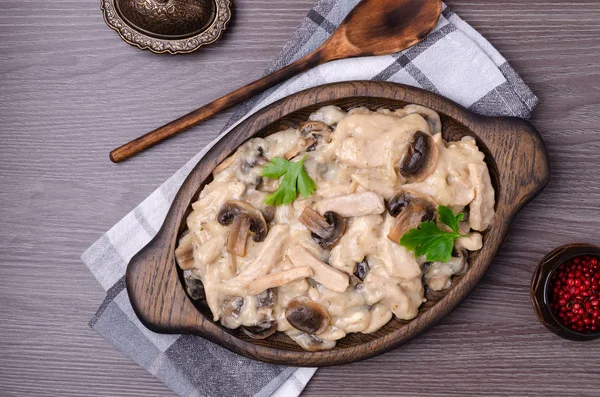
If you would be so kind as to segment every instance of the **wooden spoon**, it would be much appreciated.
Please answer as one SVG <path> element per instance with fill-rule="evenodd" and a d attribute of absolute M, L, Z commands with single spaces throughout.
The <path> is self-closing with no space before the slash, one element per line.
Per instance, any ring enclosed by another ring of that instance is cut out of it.
<path fill-rule="evenodd" d="M 385 55 L 401 51 L 414 45 L 423 39 L 435 26 L 441 13 L 442 5 L 441 0 L 361 0 L 328 40 L 313 52 L 287 66 L 189 113 L 110 152 L 110 159 L 116 163 L 123 161 L 166 139 L 186 130 L 213 116 L 220 111 L 242 102 L 283 81 L 323 63 L 338 59 L 363 56 Z"/>

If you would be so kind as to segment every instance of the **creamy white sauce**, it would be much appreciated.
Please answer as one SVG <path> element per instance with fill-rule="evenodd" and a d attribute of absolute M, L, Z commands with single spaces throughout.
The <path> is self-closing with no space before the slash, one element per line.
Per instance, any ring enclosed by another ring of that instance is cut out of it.
<path fill-rule="evenodd" d="M 447 288 L 453 275 L 466 271 L 466 261 L 456 257 L 447 263 L 426 264 L 387 236 L 394 219 L 385 209 L 385 201 L 400 187 L 428 197 L 439 205 L 449 206 L 456 212 L 467 212 L 467 220 L 460 224 L 461 232 L 469 236 L 456 240 L 456 250 L 479 250 L 483 244 L 480 232 L 488 228 L 494 215 L 494 194 L 484 156 L 477 147 L 474 139 L 466 137 L 457 142 L 445 142 L 439 132 L 432 136 L 440 154 L 432 174 L 420 182 L 410 182 L 398 172 L 414 133 L 421 131 L 429 134 L 440 127 L 437 113 L 414 105 L 397 111 L 381 110 L 374 112 L 361 108 L 348 112 L 329 105 L 311 115 L 310 120 L 323 122 L 331 127 L 332 133 L 322 137 L 307 151 L 302 151 L 307 139 L 296 129 L 288 129 L 264 138 L 253 138 L 214 171 L 214 180 L 205 186 L 187 219 L 188 233 L 181 238 L 175 255 L 181 269 L 191 269 L 193 276 L 203 282 L 207 303 L 215 320 L 229 328 L 250 327 L 276 321 L 277 330 L 285 332 L 305 349 L 318 350 L 335 347 L 335 341 L 352 332 L 373 333 L 395 316 L 406 321 L 414 318 L 424 300 L 424 282 L 436 290 Z M 270 159 L 301 151 L 292 161 L 305 157 L 305 168 L 318 187 L 309 198 L 299 196 L 290 206 L 270 207 L 264 204 L 265 197 L 277 189 L 278 181 L 260 177 L 262 169 Z M 246 243 L 246 255 L 242 257 L 227 252 L 226 245 L 229 228 L 218 223 L 216 214 L 228 200 L 243 200 L 273 218 L 268 221 L 269 231 L 264 242 L 255 242 L 250 236 Z M 308 205 L 320 214 L 332 210 L 347 218 L 347 227 L 341 239 L 330 249 L 323 249 L 311 236 L 311 232 L 297 219 Z M 320 335 L 309 335 L 294 328 L 286 321 L 285 310 L 289 301 L 298 296 L 305 296 L 324 307 L 330 317 L 329 325 Z M 269 286 L 276 292 L 272 307 L 260 307 L 257 296 Z M 362 281 L 354 276 L 358 263 L 366 259 L 370 269 Z"/>

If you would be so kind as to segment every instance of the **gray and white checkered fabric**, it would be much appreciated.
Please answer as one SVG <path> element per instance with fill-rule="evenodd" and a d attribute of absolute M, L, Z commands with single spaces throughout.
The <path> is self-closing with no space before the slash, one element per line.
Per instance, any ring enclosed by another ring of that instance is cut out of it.
<path fill-rule="evenodd" d="M 130 305 L 125 287 L 124 276 L 127 263 L 156 234 L 179 187 L 189 172 L 215 142 L 205 148 L 89 248 L 81 258 L 107 292 L 107 297 L 91 321 L 90 326 L 181 396 L 298 396 L 317 369 L 311 368 L 293 368 L 267 364 L 246 359 L 198 337 L 186 335 L 164 335 L 151 332 L 139 322 Z M 287 95 L 319 84 L 352 80 L 386 80 L 420 87 L 443 95 L 476 112 L 487 115 L 529 117 L 537 102 L 535 96 L 501 55 L 479 34 L 449 9 L 445 8 L 436 29 L 422 42 L 406 51 L 388 56 L 357 58 L 337 61 L 315 68 L 240 105 L 217 141 L 249 114 Z M 307 54 L 326 40 L 358 0 L 320 0 L 310 12 L 269 69 L 275 70 Z"/>

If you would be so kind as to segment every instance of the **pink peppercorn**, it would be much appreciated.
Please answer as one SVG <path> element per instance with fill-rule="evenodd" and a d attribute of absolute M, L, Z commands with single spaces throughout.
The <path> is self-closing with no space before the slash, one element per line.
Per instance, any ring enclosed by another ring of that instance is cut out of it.
<path fill-rule="evenodd" d="M 600 262 L 597 258 L 586 255 L 574 258 L 563 263 L 558 267 L 551 278 L 550 299 L 550 306 L 555 316 L 563 325 L 572 330 L 584 333 L 596 332 L 600 323 L 600 312 L 599 308 L 600 298 Z"/>

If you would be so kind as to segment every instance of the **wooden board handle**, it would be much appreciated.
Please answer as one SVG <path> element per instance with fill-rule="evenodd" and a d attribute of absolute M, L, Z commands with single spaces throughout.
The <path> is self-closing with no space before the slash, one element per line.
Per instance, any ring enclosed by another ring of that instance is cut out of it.
<path fill-rule="evenodd" d="M 128 159 L 133 156 L 210 118 L 219 112 L 244 101 L 302 72 L 312 68 L 328 60 L 323 56 L 324 52 L 318 49 L 293 63 L 258 80 L 234 91 L 177 119 L 158 128 L 111 151 L 109 157 L 115 164 Z"/>

